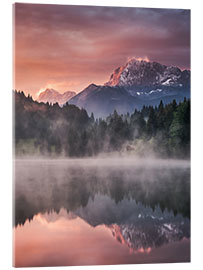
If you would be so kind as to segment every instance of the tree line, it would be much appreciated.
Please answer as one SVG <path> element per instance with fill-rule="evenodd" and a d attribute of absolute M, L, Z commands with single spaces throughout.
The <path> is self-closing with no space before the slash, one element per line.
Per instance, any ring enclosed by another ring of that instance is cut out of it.
<path fill-rule="evenodd" d="M 74 105 L 66 103 L 62 108 L 57 103 L 53 105 L 38 102 L 33 100 L 31 96 L 26 97 L 23 92 L 14 91 L 14 125 L 15 151 L 16 155 L 31 155 L 36 154 L 52 156 L 62 156 L 77 157 L 94 156 L 103 153 L 117 152 L 121 153 L 147 155 L 150 151 L 161 157 L 168 157 L 189 158 L 190 154 L 190 99 L 185 98 L 182 102 L 178 103 L 174 100 L 170 104 L 165 104 L 161 101 L 158 107 L 149 106 L 145 106 L 140 110 L 136 110 L 131 114 L 120 115 L 115 111 L 105 119 L 95 119 L 93 113 L 89 117 L 85 109 L 80 109 Z"/>

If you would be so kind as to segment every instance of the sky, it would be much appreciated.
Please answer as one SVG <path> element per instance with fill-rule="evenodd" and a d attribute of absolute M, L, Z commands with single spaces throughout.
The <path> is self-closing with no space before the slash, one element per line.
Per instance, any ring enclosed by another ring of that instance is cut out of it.
<path fill-rule="evenodd" d="M 182 69 L 190 69 L 190 11 L 178 9 L 159 9 L 83 6 L 30 4 L 26 4 L 16 3 L 14 7 L 14 80 L 13 88 L 30 94 L 36 99 L 39 93 L 47 88 L 52 88 L 61 93 L 68 91 L 80 92 L 91 83 L 99 84 L 103 84 L 108 81 L 110 76 L 114 69 L 125 64 L 128 59 L 132 57 L 140 59 L 147 59 L 167 65 L 172 65 L 177 66 Z"/>

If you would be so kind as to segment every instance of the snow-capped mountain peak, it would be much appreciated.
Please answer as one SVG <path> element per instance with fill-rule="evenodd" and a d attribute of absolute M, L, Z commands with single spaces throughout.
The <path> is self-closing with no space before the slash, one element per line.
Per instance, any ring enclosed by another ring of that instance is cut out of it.
<path fill-rule="evenodd" d="M 158 106 L 161 100 L 165 105 L 175 99 L 178 102 L 190 96 L 190 70 L 182 70 L 175 66 L 168 66 L 155 62 L 151 62 L 147 59 L 142 59 L 132 58 L 127 61 L 125 65 L 116 68 L 110 77 L 109 81 L 103 85 L 99 85 L 91 84 L 86 88 L 70 100 L 69 102 L 81 108 L 85 108 L 90 115 L 93 112 L 96 117 L 105 117 L 115 110 L 120 114 L 131 113 L 133 112 L 135 108 L 139 110 L 145 105 Z"/>
<path fill-rule="evenodd" d="M 136 58 L 130 58 L 125 65 L 117 68 L 115 70 L 110 77 L 109 81 L 104 85 L 113 86 L 120 86 L 130 88 L 128 87 L 143 86 L 151 86 L 155 85 L 172 86 L 177 87 L 187 85 L 189 85 L 190 75 L 190 71 L 188 70 L 181 71 L 178 67 L 173 66 L 169 66 L 163 65 L 157 62 L 151 62 L 144 60 L 139 60 Z"/>

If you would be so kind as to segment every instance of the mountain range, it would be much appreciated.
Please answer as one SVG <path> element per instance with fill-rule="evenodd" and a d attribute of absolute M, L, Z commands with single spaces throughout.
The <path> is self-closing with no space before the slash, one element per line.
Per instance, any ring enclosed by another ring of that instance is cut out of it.
<path fill-rule="evenodd" d="M 64 104 L 68 101 L 74 96 L 76 95 L 76 93 L 72 91 L 67 91 L 62 94 L 61 94 L 57 91 L 56 90 L 47 88 L 46 90 L 40 93 L 37 99 L 38 102 L 42 102 L 46 103 L 53 104 L 57 102 L 58 102 L 59 105 L 63 105 Z"/>
<path fill-rule="evenodd" d="M 117 204 L 111 200 L 108 196 L 97 194 L 94 198 L 94 200 L 90 199 L 85 207 L 81 207 L 73 212 L 76 216 L 78 216 L 94 227 L 98 226 L 103 224 L 111 230 L 113 236 L 121 243 L 126 245 L 135 252 L 142 250 L 146 251 L 152 248 L 156 248 L 168 243 L 180 241 L 184 238 L 190 238 L 190 219 L 184 218 L 180 215 L 174 216 L 172 212 L 165 210 L 163 213 L 158 205 L 153 211 L 149 206 L 145 206 L 132 200 L 124 199 Z"/>
<path fill-rule="evenodd" d="M 174 66 L 167 66 L 156 62 L 152 62 L 130 58 L 126 64 L 115 69 L 111 75 L 108 82 L 104 83 L 104 85 L 97 85 L 93 83 L 76 95 L 74 92 L 65 92 L 61 97 L 56 94 L 62 95 L 52 89 L 48 89 L 40 94 L 38 100 L 45 102 L 45 100 L 52 103 L 57 102 L 60 104 L 64 104 L 68 101 L 70 103 L 82 108 L 86 109 L 89 114 L 93 112 L 96 117 L 105 117 L 115 110 L 120 114 L 132 113 L 136 109 L 140 110 L 143 105 L 148 105 L 157 106 L 161 100 L 166 104 L 170 102 L 174 99 L 178 102 L 186 98 L 190 97 L 190 70 L 182 70 Z M 66 97 L 65 93 L 70 93 Z"/>

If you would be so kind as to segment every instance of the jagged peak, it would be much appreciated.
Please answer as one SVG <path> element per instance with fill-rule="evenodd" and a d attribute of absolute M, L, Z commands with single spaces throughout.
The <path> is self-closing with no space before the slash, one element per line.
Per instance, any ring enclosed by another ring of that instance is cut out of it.
<path fill-rule="evenodd" d="M 41 102 L 48 102 L 52 104 L 57 102 L 62 105 L 63 104 L 64 104 L 71 98 L 76 95 L 76 93 L 72 91 L 67 91 L 62 94 L 60 93 L 56 90 L 52 88 L 47 88 L 47 89 L 40 92 L 38 96 L 37 100 Z"/>
<path fill-rule="evenodd" d="M 45 88 L 47 89 L 44 91 L 42 91 L 46 93 L 51 92 L 58 93 L 58 91 L 52 88 Z"/>
<path fill-rule="evenodd" d="M 160 63 L 154 61 L 152 62 L 147 58 L 141 58 L 133 57 L 129 58 L 125 65 L 118 67 L 114 71 L 111 75 L 109 81 L 104 85 L 109 86 L 119 86 L 128 87 L 146 85 L 165 85 L 176 86 L 185 85 L 189 84 L 188 80 L 189 74 L 187 71 L 181 71 L 181 69 L 176 66 L 167 66 Z"/>

